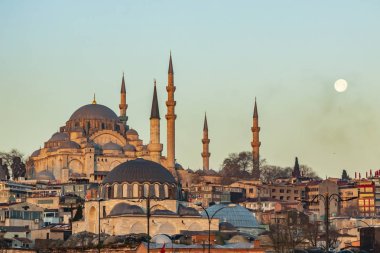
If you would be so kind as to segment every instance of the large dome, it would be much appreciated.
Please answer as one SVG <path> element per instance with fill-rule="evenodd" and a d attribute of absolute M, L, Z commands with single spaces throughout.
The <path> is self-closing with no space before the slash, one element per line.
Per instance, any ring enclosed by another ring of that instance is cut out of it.
<path fill-rule="evenodd" d="M 125 162 L 115 167 L 113 170 L 109 172 L 105 179 L 103 180 L 103 184 L 112 184 L 116 182 L 119 183 L 127 182 L 130 183 L 136 182 L 141 183 L 147 182 L 152 183 L 167 183 L 171 184 L 175 183 L 175 179 L 169 171 L 161 165 L 155 162 L 154 162 L 140 158 Z"/>
<path fill-rule="evenodd" d="M 83 119 L 90 120 L 94 119 L 101 120 L 119 120 L 118 116 L 109 108 L 103 105 L 97 104 L 90 104 L 83 106 L 78 109 L 74 112 L 70 118 L 70 120 L 76 120 Z"/>

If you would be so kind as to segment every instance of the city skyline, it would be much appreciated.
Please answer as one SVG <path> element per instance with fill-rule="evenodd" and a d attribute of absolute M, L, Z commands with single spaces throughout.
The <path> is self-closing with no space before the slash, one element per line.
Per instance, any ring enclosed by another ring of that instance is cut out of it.
<path fill-rule="evenodd" d="M 268 3 L 242 2 L 238 5 L 231 4 L 217 5 L 212 1 L 202 4 L 202 8 L 184 3 L 162 2 L 158 4 L 144 2 L 136 3 L 117 1 L 112 6 L 96 1 L 78 3 L 75 9 L 58 2 L 26 2 L 22 5 L 3 0 L 0 4 L 0 30 L 2 34 L 0 72 L 0 111 L 2 125 L 0 133 L 0 151 L 16 148 L 28 156 L 65 123 L 76 109 L 83 105 L 91 103 L 94 92 L 98 103 L 109 107 L 118 115 L 119 91 L 123 71 L 126 79 L 128 125 L 137 130 L 146 145 L 149 139 L 149 119 L 153 79 L 157 79 L 158 98 L 161 115 L 165 115 L 167 71 L 170 50 L 172 51 L 176 88 L 176 158 L 185 168 L 202 169 L 202 135 L 204 114 L 207 110 L 210 144 L 210 167 L 217 170 L 229 153 L 251 150 L 253 104 L 256 96 L 258 104 L 261 146 L 260 154 L 271 165 L 292 166 L 297 155 L 302 163 L 311 167 L 321 176 L 340 176 L 341 170 L 346 168 L 353 177 L 355 172 L 378 168 L 380 162 L 377 141 L 380 137 L 376 130 L 380 125 L 376 110 L 380 106 L 375 96 L 379 89 L 376 85 L 380 78 L 376 73 L 379 56 L 376 46 L 380 40 L 379 35 L 373 33 L 380 23 L 377 14 L 380 6 L 377 2 L 359 3 L 351 1 L 344 5 L 342 1 L 312 4 L 285 2 L 274 8 Z M 348 80 L 348 90 L 340 94 L 334 90 L 334 82 L 341 78 Z M 161 139 L 166 155 L 166 119 L 161 118 Z M 280 8 L 288 8 L 285 14 Z M 187 17 L 186 13 L 197 13 Z"/>

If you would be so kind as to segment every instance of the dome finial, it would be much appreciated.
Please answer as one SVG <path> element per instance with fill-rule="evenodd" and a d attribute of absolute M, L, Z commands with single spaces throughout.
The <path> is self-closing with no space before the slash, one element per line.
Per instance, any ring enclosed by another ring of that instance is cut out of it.
<path fill-rule="evenodd" d="M 96 100 L 96 96 L 94 92 L 94 94 L 92 104 L 97 104 Z"/>

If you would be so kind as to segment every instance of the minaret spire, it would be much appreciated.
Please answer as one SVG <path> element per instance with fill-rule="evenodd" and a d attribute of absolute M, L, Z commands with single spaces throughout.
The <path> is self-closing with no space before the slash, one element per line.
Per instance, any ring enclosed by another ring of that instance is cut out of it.
<path fill-rule="evenodd" d="M 176 117 L 175 110 L 176 102 L 174 99 L 174 95 L 176 88 L 174 85 L 174 74 L 172 60 L 172 56 L 170 52 L 169 66 L 168 71 L 168 83 L 166 87 L 167 93 L 168 93 L 168 97 L 166 102 L 167 110 L 166 118 L 167 122 L 167 166 L 169 170 L 171 170 L 172 174 L 175 175 L 175 123 Z"/>
<path fill-rule="evenodd" d="M 158 102 L 156 86 L 156 80 L 154 80 L 154 87 L 152 103 L 150 121 L 150 142 L 148 145 L 148 150 L 150 153 L 151 159 L 156 162 L 159 163 L 161 162 L 161 158 L 163 147 L 163 146 L 160 142 L 160 118 Z"/>
<path fill-rule="evenodd" d="M 154 80 L 154 88 L 152 104 L 151 111 L 151 115 L 150 119 L 154 118 L 159 119 L 160 119 L 159 109 L 157 95 L 156 84 L 156 80 Z"/>
<path fill-rule="evenodd" d="M 203 159 L 203 169 L 204 171 L 208 171 L 209 169 L 209 158 L 211 154 L 209 152 L 209 146 L 210 140 L 208 137 L 208 126 L 206 112 L 205 115 L 204 119 L 203 136 L 202 141 L 203 147 L 203 151 L 201 154 L 201 155 Z"/>
<path fill-rule="evenodd" d="M 120 114 L 119 118 L 121 122 L 125 125 L 127 131 L 129 127 L 127 124 L 128 117 L 126 115 L 126 111 L 128 107 L 127 103 L 126 102 L 126 90 L 125 86 L 124 71 L 123 73 L 121 86 L 120 97 L 120 105 L 119 103 Z"/>
<path fill-rule="evenodd" d="M 97 104 L 96 100 L 96 96 L 94 92 L 94 94 L 92 104 Z"/>
<path fill-rule="evenodd" d="M 170 56 L 169 63 L 168 74 L 174 74 L 172 60 L 171 50 L 170 52 Z"/>
<path fill-rule="evenodd" d="M 260 170 L 259 166 L 260 160 L 259 150 L 261 145 L 261 143 L 259 139 L 259 135 L 260 129 L 258 121 L 259 120 L 256 99 L 255 97 L 254 109 L 253 118 L 253 125 L 251 129 L 253 135 L 252 138 L 251 147 L 252 145 L 252 150 L 253 164 L 252 175 L 254 179 L 259 180 L 260 178 Z"/>

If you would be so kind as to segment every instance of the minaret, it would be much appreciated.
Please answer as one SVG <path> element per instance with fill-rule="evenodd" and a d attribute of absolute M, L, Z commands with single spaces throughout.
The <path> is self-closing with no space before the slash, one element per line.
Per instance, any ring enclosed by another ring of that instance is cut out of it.
<path fill-rule="evenodd" d="M 210 140 L 208 137 L 208 130 L 207 117 L 205 113 L 203 132 L 203 137 L 202 141 L 203 147 L 203 151 L 201 154 L 201 155 L 203 159 L 203 169 L 204 171 L 208 171 L 209 169 L 209 156 L 210 158 L 209 147 Z"/>
<path fill-rule="evenodd" d="M 156 86 L 156 79 L 154 82 L 154 89 L 152 103 L 150 121 L 150 142 L 148 145 L 148 150 L 149 150 L 152 161 L 154 161 L 158 163 L 160 163 L 161 156 L 163 148 L 163 146 L 160 142 L 160 118 Z"/>
<path fill-rule="evenodd" d="M 251 144 L 252 148 L 253 163 L 253 167 L 252 174 L 254 179 L 260 179 L 260 175 L 259 160 L 260 159 L 259 150 L 261 143 L 259 140 L 259 136 L 260 128 L 258 122 L 258 114 L 257 110 L 256 97 L 255 100 L 254 108 L 253 121 L 253 125 L 251 129 L 253 136 Z"/>
<path fill-rule="evenodd" d="M 171 53 L 170 54 L 169 66 L 168 73 L 168 84 L 166 88 L 168 94 L 168 98 L 166 102 L 167 110 L 166 118 L 167 122 L 167 168 L 173 172 L 175 171 L 175 122 L 176 118 L 175 109 L 176 102 L 174 99 L 174 93 L 176 89 L 174 85 L 174 73 L 173 69 Z"/>
<path fill-rule="evenodd" d="M 119 118 L 121 122 L 125 125 L 127 130 L 128 130 L 127 122 L 128 118 L 126 115 L 126 111 L 128 107 L 128 106 L 126 102 L 126 90 L 125 86 L 124 73 L 123 74 L 121 87 L 120 96 L 121 100 L 120 101 L 119 107 L 120 111 L 120 115 Z"/>

